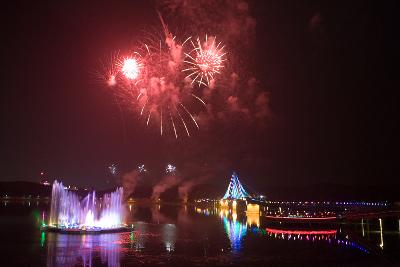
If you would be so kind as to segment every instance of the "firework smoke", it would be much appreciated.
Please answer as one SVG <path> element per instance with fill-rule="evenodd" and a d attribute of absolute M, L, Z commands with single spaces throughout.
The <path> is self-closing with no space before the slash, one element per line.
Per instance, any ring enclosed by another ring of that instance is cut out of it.
<path fill-rule="evenodd" d="M 156 206 L 152 205 L 151 210 L 151 216 L 153 221 L 159 223 L 164 223 L 168 222 L 168 218 L 162 214 L 160 210 L 160 206 Z"/>
<path fill-rule="evenodd" d="M 124 190 L 124 199 L 127 200 L 133 194 L 136 187 L 142 177 L 137 169 L 134 170 L 127 173 L 123 174 L 120 180 L 120 184 L 123 186 Z"/>
<path fill-rule="evenodd" d="M 193 180 L 186 181 L 179 185 L 178 191 L 179 197 L 182 201 L 186 203 L 188 200 L 189 194 L 191 190 L 194 186 L 204 182 L 197 179 L 193 179 Z"/>
<path fill-rule="evenodd" d="M 168 175 L 166 176 L 165 176 L 154 186 L 151 198 L 154 200 L 158 200 L 160 197 L 161 193 L 165 192 L 168 189 L 178 184 L 180 181 L 181 180 L 179 176 L 173 175 Z"/>

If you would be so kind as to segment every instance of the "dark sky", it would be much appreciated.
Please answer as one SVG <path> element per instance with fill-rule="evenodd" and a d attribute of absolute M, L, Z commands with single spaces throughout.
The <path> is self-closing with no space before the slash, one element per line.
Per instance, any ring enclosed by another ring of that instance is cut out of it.
<path fill-rule="evenodd" d="M 124 111 L 127 126 L 125 139 L 119 110 L 108 89 L 93 82 L 92 70 L 96 68 L 99 59 L 116 50 L 129 48 L 144 30 L 160 28 L 155 3 L 148 1 L 50 1 L 46 3 L 14 1 L 2 6 L 2 67 L 1 114 L 1 180 L 40 180 L 39 174 L 43 169 L 47 176 L 80 185 L 103 186 L 109 177 L 107 166 L 117 162 L 121 172 L 128 171 L 143 162 L 152 174 L 153 182 L 161 177 L 163 169 L 168 162 L 174 163 L 184 176 L 196 177 L 196 170 L 206 173 L 212 183 L 225 184 L 232 170 L 236 170 L 243 179 L 254 187 L 265 187 L 271 184 L 310 184 L 330 182 L 351 184 L 374 183 L 399 184 L 399 171 L 396 159 L 398 134 L 394 131 L 398 121 L 395 75 L 396 68 L 393 51 L 399 47 L 395 42 L 394 4 L 371 1 L 255 1 L 249 3 L 249 15 L 256 20 L 255 44 L 250 52 L 255 60 L 251 70 L 269 94 L 271 118 L 265 119 L 266 127 L 243 129 L 248 127 L 239 121 L 225 122 L 187 138 L 175 141 L 167 137 L 160 137 L 154 129 L 144 127 L 134 114 Z M 174 21 L 168 11 L 162 10 L 168 24 L 184 25 L 186 21 Z"/>

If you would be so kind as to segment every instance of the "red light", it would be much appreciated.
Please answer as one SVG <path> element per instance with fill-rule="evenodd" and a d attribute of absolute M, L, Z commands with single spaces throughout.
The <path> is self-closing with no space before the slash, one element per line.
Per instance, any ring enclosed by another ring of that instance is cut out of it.
<path fill-rule="evenodd" d="M 337 233 L 337 230 L 313 230 L 309 231 L 305 230 L 282 230 L 278 229 L 266 228 L 266 231 L 270 233 L 277 234 L 281 234 L 300 235 L 333 235 Z"/>

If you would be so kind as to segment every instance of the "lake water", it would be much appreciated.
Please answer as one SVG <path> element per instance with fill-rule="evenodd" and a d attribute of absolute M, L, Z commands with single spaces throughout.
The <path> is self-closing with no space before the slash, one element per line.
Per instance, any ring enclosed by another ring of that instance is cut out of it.
<path fill-rule="evenodd" d="M 190 266 L 351 266 L 398 266 L 400 262 L 400 222 L 398 218 L 359 220 L 347 223 L 303 224 L 299 225 L 274 222 L 260 216 L 225 210 L 220 210 L 212 206 L 202 208 L 191 205 L 156 205 L 132 204 L 126 206 L 126 221 L 132 229 L 130 232 L 93 235 L 71 235 L 42 232 L 40 226 L 44 214 L 45 219 L 49 209 L 48 203 L 32 202 L 1 202 L 0 213 L 1 253 L 0 266 Z"/>

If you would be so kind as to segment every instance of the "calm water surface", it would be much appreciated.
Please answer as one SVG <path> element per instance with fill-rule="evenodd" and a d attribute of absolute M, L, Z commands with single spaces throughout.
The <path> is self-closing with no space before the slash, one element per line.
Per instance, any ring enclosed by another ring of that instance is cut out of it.
<path fill-rule="evenodd" d="M 270 221 L 260 216 L 225 210 L 219 210 L 211 206 L 207 208 L 188 205 L 127 205 L 127 222 L 132 228 L 131 232 L 94 235 L 71 235 L 41 232 L 39 227 L 49 208 L 47 203 L 25 202 L 1 202 L 0 221 L 2 241 L 0 246 L 2 266 L 124 266 L 128 265 L 150 266 L 154 265 L 169 266 L 295 266 L 398 266 L 400 259 L 400 218 L 384 218 L 381 223 L 378 219 L 362 220 L 344 224 L 300 225 L 290 225 Z"/>

